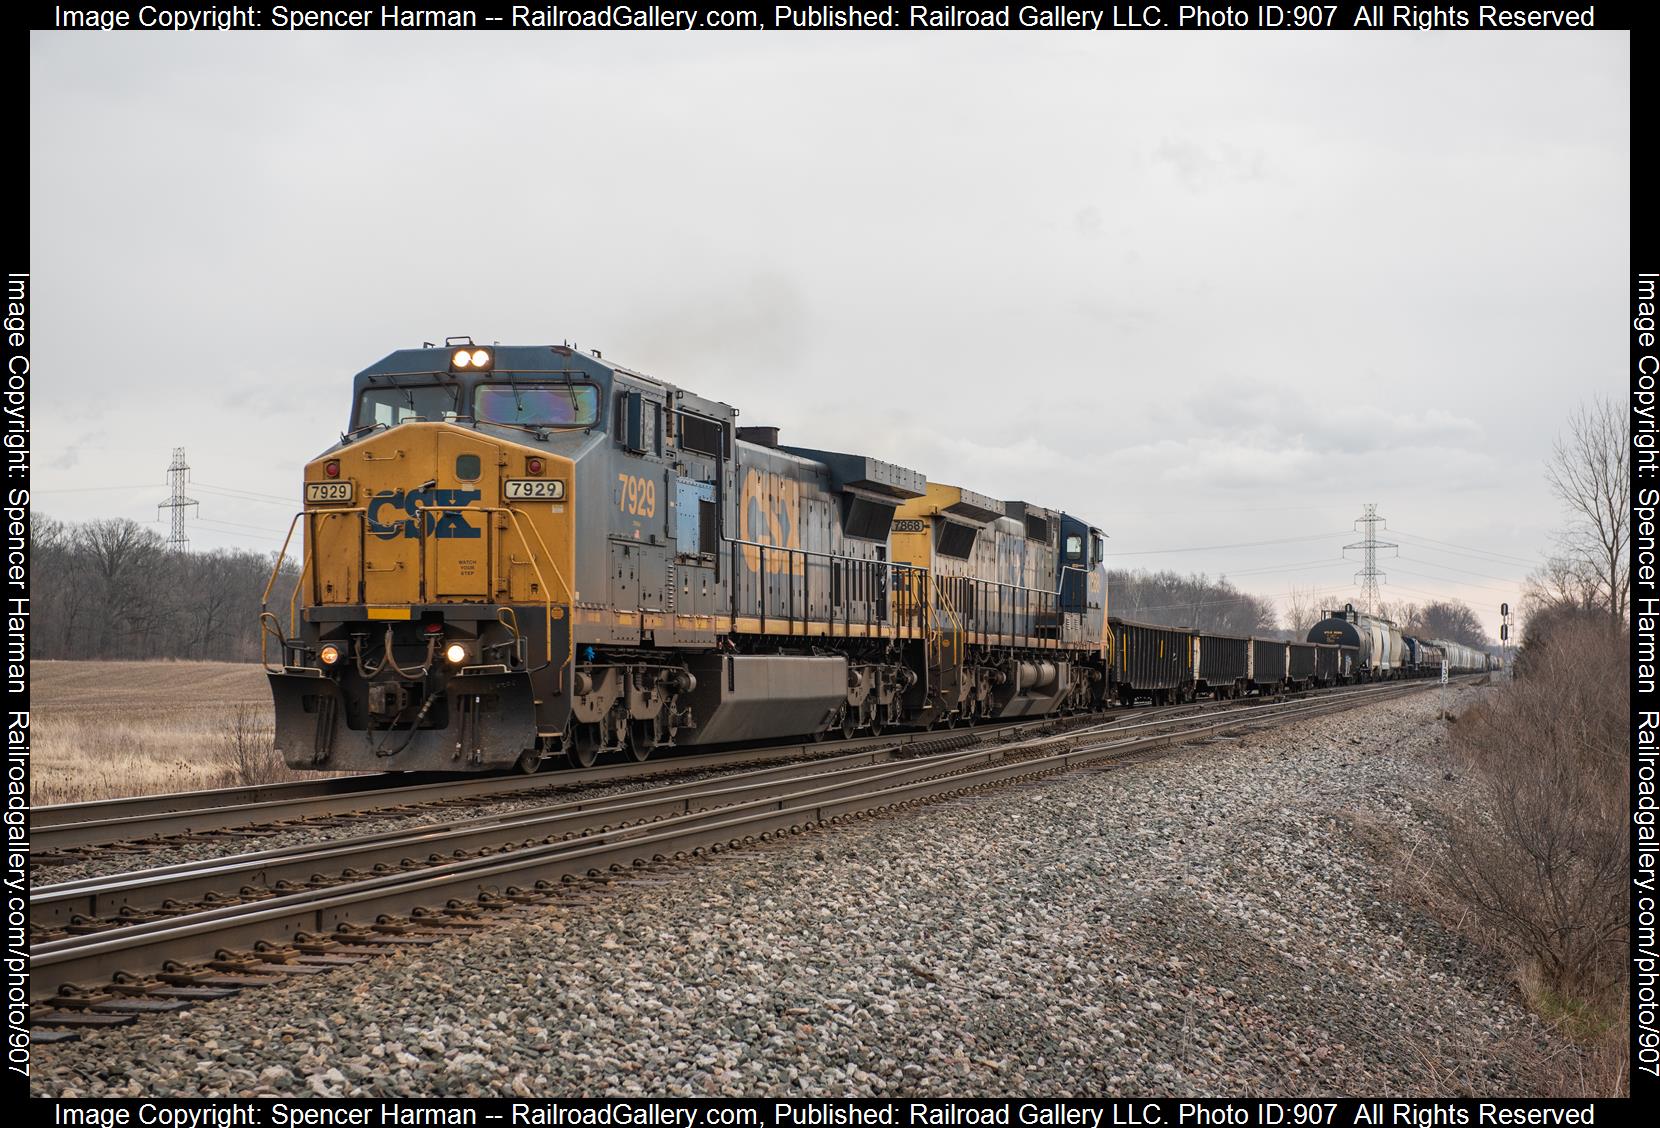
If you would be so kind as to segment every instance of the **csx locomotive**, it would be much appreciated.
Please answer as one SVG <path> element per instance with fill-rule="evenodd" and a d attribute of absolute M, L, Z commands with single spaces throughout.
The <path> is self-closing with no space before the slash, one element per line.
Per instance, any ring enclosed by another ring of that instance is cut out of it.
<path fill-rule="evenodd" d="M 299 579 L 291 603 L 262 611 L 277 715 L 276 743 L 291 767 L 346 770 L 532 770 L 561 756 L 583 767 L 612 750 L 644 759 L 658 748 L 937 725 L 1083 709 L 1106 694 L 1106 584 L 1101 532 L 1079 518 L 1031 503 L 999 501 L 869 456 L 782 446 L 774 429 L 736 427 L 734 408 L 566 346 L 486 345 L 453 338 L 443 346 L 397 351 L 356 375 L 349 430 L 305 469 Z"/>
<path fill-rule="evenodd" d="M 660 748 L 940 726 L 1151 701 L 1171 702 L 1397 676 L 1407 667 L 1367 617 L 1335 611 L 1303 642 L 1229 638 L 1108 619 L 1102 531 L 1075 516 L 1028 502 L 998 500 L 868 456 L 781 445 L 775 428 L 737 427 L 734 408 L 566 346 L 487 346 L 454 337 L 444 345 L 397 351 L 356 375 L 348 431 L 305 469 L 298 580 L 288 605 L 261 611 L 281 753 L 297 769 L 485 771 L 567 762 L 586 767 L 611 751 L 643 760 Z"/>

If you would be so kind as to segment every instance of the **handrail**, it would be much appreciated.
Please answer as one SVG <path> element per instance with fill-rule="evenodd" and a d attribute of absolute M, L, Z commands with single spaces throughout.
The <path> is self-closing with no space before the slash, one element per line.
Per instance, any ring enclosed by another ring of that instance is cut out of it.
<path fill-rule="evenodd" d="M 869 559 L 826 551 L 723 537 L 731 555 L 732 569 L 729 610 L 734 623 L 740 614 L 742 576 L 755 574 L 757 587 L 755 597 L 762 633 L 766 633 L 768 554 L 783 554 L 787 598 L 784 614 L 792 636 L 799 618 L 805 635 L 808 624 L 815 621 L 803 608 L 799 615 L 795 608 L 795 582 L 799 574 L 802 588 L 802 604 L 811 602 L 811 569 L 815 562 L 833 569 L 840 563 L 865 572 L 873 588 L 868 597 L 857 601 L 866 605 L 866 631 L 874 626 L 872 611 L 879 604 L 883 605 L 879 621 L 887 621 L 891 612 L 895 617 L 895 626 L 907 630 L 926 630 L 922 605 L 915 602 L 912 578 L 930 576 L 928 568 L 900 561 Z M 852 602 L 849 579 L 842 582 L 839 601 L 835 597 L 836 580 L 830 580 L 831 602 L 826 608 L 823 621 L 832 628 L 837 620 L 836 603 L 841 603 L 843 636 L 848 637 Z M 739 567 L 740 556 L 749 559 L 753 550 L 754 567 Z M 794 559 L 801 556 L 800 573 Z"/>
<path fill-rule="evenodd" d="M 268 659 L 268 643 L 269 633 L 265 626 L 270 596 L 285 560 L 295 527 L 299 521 L 309 511 L 301 509 L 293 516 L 267 582 L 262 593 L 259 620 L 261 624 L 261 663 L 269 673 L 271 669 Z M 296 579 L 294 597 L 296 600 L 305 572 L 305 567 L 303 563 L 301 573 Z M 294 631 L 294 601 L 291 600 L 290 636 Z M 286 640 L 284 640 L 285 650 L 283 657 L 286 664 Z M 307 541 L 307 552 L 309 556 L 310 546 Z"/>
<path fill-rule="evenodd" d="M 418 505 L 417 515 L 422 533 L 419 551 L 423 589 L 426 571 L 428 543 L 425 533 L 426 522 L 423 515 L 428 512 L 475 512 L 504 514 L 512 521 L 515 531 L 528 548 L 532 540 L 525 535 L 524 514 L 510 506 L 445 505 Z M 367 506 L 312 510 L 302 509 L 293 516 L 262 596 L 260 613 L 262 624 L 269 613 L 269 600 L 287 554 L 295 528 L 302 517 L 356 514 L 361 521 L 366 521 Z M 536 554 L 531 552 L 530 563 L 541 586 L 546 617 L 546 659 L 550 665 L 554 659 L 552 650 L 554 590 L 547 582 Z M 290 602 L 290 638 L 295 633 L 298 617 L 298 600 L 306 577 L 312 570 L 312 561 L 316 550 L 315 537 L 306 537 L 301 570 L 296 579 Z M 571 603 L 574 594 L 533 521 L 529 526 L 537 545 L 553 570 L 565 603 Z M 269 631 L 261 630 L 261 660 L 267 671 L 271 669 L 267 656 Z M 574 630 L 569 637 L 567 661 L 574 664 Z M 361 557 L 360 568 L 367 569 L 367 557 Z M 492 578 L 495 564 L 491 561 Z"/>
<path fill-rule="evenodd" d="M 553 605 L 551 588 L 546 582 L 537 559 L 533 553 L 531 564 L 543 589 L 546 617 L 546 646 L 547 662 L 552 663 Z M 530 527 L 538 545 L 554 571 L 567 604 L 573 603 L 573 594 L 534 523 Z M 511 507 L 503 507 L 499 510 L 506 513 L 512 520 L 521 540 L 528 542 L 524 535 L 519 512 Z M 568 633 L 568 662 L 574 669 L 574 620 Z M 494 507 L 486 507 L 491 511 L 496 511 Z"/>
<path fill-rule="evenodd" d="M 520 521 L 521 512 L 509 506 L 450 505 L 423 505 L 417 505 L 417 513 L 435 512 L 473 512 L 506 514 L 513 522 L 515 530 L 528 547 L 530 539 L 524 536 L 524 528 Z M 553 590 L 547 583 L 536 557 L 533 553 L 530 561 L 543 591 L 547 625 L 546 640 L 547 662 L 552 663 Z M 533 522 L 530 527 L 537 544 L 553 569 L 567 603 L 572 602 L 572 592 Z M 419 523 L 422 530 L 421 563 L 423 582 L 425 577 L 426 555 L 425 522 L 423 518 Z M 571 632 L 570 658 L 574 663 L 574 632 Z"/>

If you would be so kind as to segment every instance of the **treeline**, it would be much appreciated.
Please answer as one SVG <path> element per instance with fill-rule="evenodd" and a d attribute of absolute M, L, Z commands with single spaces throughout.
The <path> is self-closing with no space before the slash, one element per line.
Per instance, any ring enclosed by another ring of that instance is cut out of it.
<path fill-rule="evenodd" d="M 1482 650 L 1491 650 L 1495 644 L 1486 631 L 1478 615 L 1465 603 L 1456 599 L 1419 604 L 1405 602 L 1380 604 L 1380 614 L 1402 626 L 1404 633 L 1415 638 L 1449 640 Z"/>
<path fill-rule="evenodd" d="M 31 517 L 31 657 L 39 659 L 192 659 L 244 661 L 260 657 L 258 616 L 261 596 L 272 570 L 275 555 L 232 550 L 180 553 L 169 550 L 160 534 L 126 518 L 71 524 L 35 513 Z M 296 573 L 291 567 L 280 576 L 272 595 L 272 607 L 281 611 L 283 627 Z"/>
<path fill-rule="evenodd" d="M 1273 602 L 1241 591 L 1224 577 L 1213 580 L 1202 573 L 1183 576 L 1173 571 L 1108 571 L 1108 613 L 1126 620 L 1196 630 L 1214 634 L 1263 637 L 1281 634 Z"/>

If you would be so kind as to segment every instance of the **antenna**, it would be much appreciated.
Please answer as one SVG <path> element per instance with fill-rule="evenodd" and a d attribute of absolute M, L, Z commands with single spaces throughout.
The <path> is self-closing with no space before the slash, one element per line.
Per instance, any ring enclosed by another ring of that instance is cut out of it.
<path fill-rule="evenodd" d="M 161 509 L 171 509 L 171 531 L 167 544 L 170 550 L 182 553 L 189 553 L 189 539 L 184 527 L 184 512 L 187 507 L 200 505 L 197 501 L 186 496 L 185 489 L 190 468 L 186 462 L 185 447 L 173 448 L 172 461 L 168 469 L 169 480 L 171 489 L 170 500 L 158 505 L 158 521 Z"/>
<path fill-rule="evenodd" d="M 1386 575 L 1377 569 L 1377 549 L 1382 548 L 1398 548 L 1397 544 L 1378 541 L 1377 536 L 1377 527 L 1380 523 L 1387 529 L 1386 520 L 1378 515 L 1376 503 L 1366 503 L 1363 516 L 1355 521 L 1355 526 L 1366 525 L 1366 539 L 1343 547 L 1345 552 L 1354 549 L 1364 550 L 1364 565 L 1354 578 L 1362 585 L 1361 600 L 1366 614 L 1375 615 L 1380 597 L 1379 582 L 1387 582 Z"/>

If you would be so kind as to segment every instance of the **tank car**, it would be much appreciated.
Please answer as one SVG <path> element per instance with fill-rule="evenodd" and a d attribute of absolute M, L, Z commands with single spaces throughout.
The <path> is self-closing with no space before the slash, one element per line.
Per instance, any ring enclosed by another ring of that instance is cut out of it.
<path fill-rule="evenodd" d="M 348 430 L 304 469 L 304 506 L 291 529 L 302 562 L 291 602 L 261 610 L 277 717 L 276 744 L 291 767 L 337 770 L 533 770 L 562 756 L 582 766 L 611 751 L 643 759 L 656 749 L 924 725 L 1079 708 L 1101 701 L 1106 657 L 1106 575 L 1099 531 L 1064 513 L 930 484 L 920 472 L 872 457 L 781 445 L 773 429 L 736 427 L 733 407 L 566 346 L 481 345 L 458 339 L 392 353 L 355 376 Z"/>
<path fill-rule="evenodd" d="M 1405 650 L 1404 637 L 1399 627 L 1391 621 L 1356 611 L 1351 604 L 1342 609 L 1324 612 L 1324 617 L 1310 628 L 1306 641 L 1356 648 L 1355 677 L 1359 680 L 1372 681 L 1389 679 L 1405 675 Z"/>

